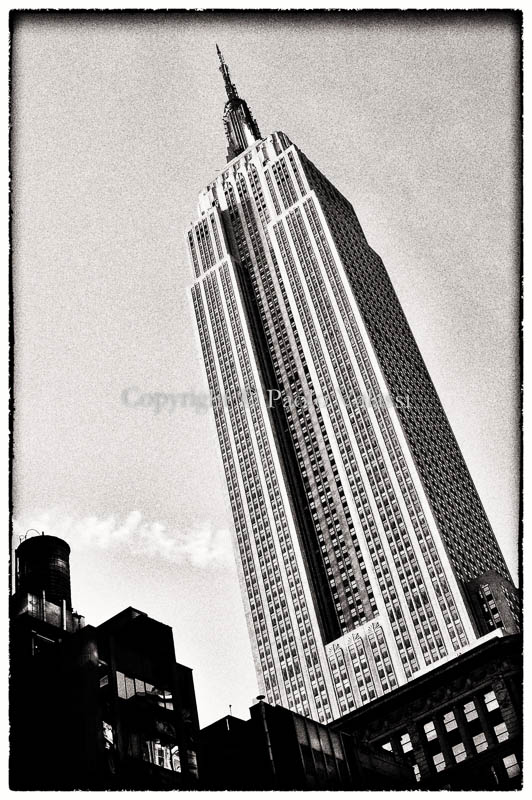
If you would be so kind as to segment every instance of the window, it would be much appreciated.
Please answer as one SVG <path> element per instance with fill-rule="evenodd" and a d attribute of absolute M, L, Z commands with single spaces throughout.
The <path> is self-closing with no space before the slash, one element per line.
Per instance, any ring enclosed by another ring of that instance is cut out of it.
<path fill-rule="evenodd" d="M 420 769 L 417 763 L 414 763 L 413 768 L 416 781 L 418 782 L 421 780 Z"/>
<path fill-rule="evenodd" d="M 384 749 L 391 752 L 392 750 L 392 746 L 390 742 L 386 742 L 380 746 L 382 746 L 382 749 Z"/>
<path fill-rule="evenodd" d="M 452 710 L 444 715 L 443 720 L 446 731 L 449 732 L 457 728 L 457 725 L 454 713 Z"/>
<path fill-rule="evenodd" d="M 150 682 L 145 681 L 141 679 L 128 677 L 118 670 L 116 674 L 118 697 L 124 699 L 128 699 L 136 695 L 150 699 L 155 703 L 161 707 L 169 710 L 173 710 L 173 697 L 170 691 L 153 686 Z"/>
<path fill-rule="evenodd" d="M 433 761 L 437 772 L 443 771 L 445 769 L 446 765 L 443 753 L 439 752 L 433 756 Z"/>
<path fill-rule="evenodd" d="M 497 738 L 498 742 L 502 742 L 508 740 L 509 736 L 508 730 L 505 721 L 493 727 L 494 731 Z"/>
<path fill-rule="evenodd" d="M 470 701 L 464 705 L 464 712 L 467 722 L 471 722 L 478 718 L 478 715 L 474 701 Z"/>
<path fill-rule="evenodd" d="M 467 755 L 464 744 L 461 742 L 453 746 L 452 749 L 453 754 L 456 761 L 458 763 L 466 759 Z"/>
<path fill-rule="evenodd" d="M 114 734 L 113 729 L 111 725 L 105 721 L 102 721 L 103 733 L 104 738 L 105 742 L 105 748 L 109 749 L 113 746 L 114 742 Z"/>
<path fill-rule="evenodd" d="M 519 765 L 515 753 L 503 758 L 503 763 L 506 769 L 507 774 L 509 778 L 519 775 L 521 770 Z"/>
<path fill-rule="evenodd" d="M 125 681 L 125 677 L 123 673 L 116 671 L 117 686 L 118 696 L 123 699 L 127 698 L 126 688 Z"/>
<path fill-rule="evenodd" d="M 500 707 L 495 695 L 494 691 L 490 691 L 484 695 L 484 702 L 488 711 L 491 712 Z"/>
<path fill-rule="evenodd" d="M 406 753 L 413 749 L 409 733 L 407 732 L 401 736 L 400 742 L 403 752 Z"/>
<path fill-rule="evenodd" d="M 485 734 L 482 732 L 473 737 L 473 742 L 475 746 L 477 753 L 479 753 L 487 749 L 488 746 Z"/>
<path fill-rule="evenodd" d="M 437 738 L 436 729 L 435 731 L 434 721 L 430 721 L 424 725 L 424 730 L 428 742 Z"/>
<path fill-rule="evenodd" d="M 165 769 L 177 772 L 181 772 L 181 765 L 178 745 L 173 745 L 161 744 L 159 739 L 143 741 L 142 754 L 143 760 L 157 765 Z"/>

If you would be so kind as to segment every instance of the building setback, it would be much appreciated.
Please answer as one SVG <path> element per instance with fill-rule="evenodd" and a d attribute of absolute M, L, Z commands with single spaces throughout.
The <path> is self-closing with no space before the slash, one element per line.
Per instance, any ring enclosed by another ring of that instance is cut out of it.
<path fill-rule="evenodd" d="M 499 628 L 510 634 L 519 630 L 519 599 L 498 544 L 383 263 L 366 240 L 353 207 L 282 131 L 263 137 L 245 101 L 241 98 L 219 53 L 227 95 L 224 116 L 229 161 L 216 179 L 199 194 L 198 218 L 186 232 L 194 278 L 192 296 L 234 522 L 234 546 L 260 689 L 268 701 L 325 723 L 375 700 L 451 657 L 462 654 Z"/>

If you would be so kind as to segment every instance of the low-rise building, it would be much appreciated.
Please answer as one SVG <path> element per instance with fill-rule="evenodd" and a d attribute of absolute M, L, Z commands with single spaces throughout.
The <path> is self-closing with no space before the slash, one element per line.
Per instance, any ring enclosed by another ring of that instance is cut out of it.
<path fill-rule="evenodd" d="M 72 611 L 70 596 L 69 545 L 54 536 L 28 538 L 16 552 L 16 588 L 11 604 L 10 761 L 10 784 L 13 789 L 34 790 L 167 789 L 198 788 L 198 719 L 191 669 L 176 662 L 171 628 L 130 607 L 98 626 L 83 625 L 83 619 Z"/>

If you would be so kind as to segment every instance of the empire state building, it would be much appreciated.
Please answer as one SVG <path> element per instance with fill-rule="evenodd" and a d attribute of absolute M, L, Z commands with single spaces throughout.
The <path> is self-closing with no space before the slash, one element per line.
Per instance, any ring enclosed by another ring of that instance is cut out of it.
<path fill-rule="evenodd" d="M 435 389 L 383 263 L 367 241 L 351 204 L 282 131 L 263 136 L 248 106 L 241 97 L 218 50 L 227 97 L 223 118 L 228 146 L 225 169 L 200 194 L 197 218 L 186 233 L 194 275 L 192 296 L 234 522 L 234 548 L 260 689 L 269 701 L 325 722 L 369 702 L 476 644 L 480 638 L 515 632 L 519 624 L 518 594 Z"/>

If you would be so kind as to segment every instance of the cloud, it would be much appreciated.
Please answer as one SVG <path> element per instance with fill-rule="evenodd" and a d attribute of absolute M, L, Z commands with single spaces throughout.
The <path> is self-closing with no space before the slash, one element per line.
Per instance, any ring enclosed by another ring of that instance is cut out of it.
<path fill-rule="evenodd" d="M 75 517 L 55 508 L 21 516 L 13 522 L 15 536 L 23 535 L 30 527 L 64 539 L 78 552 L 85 549 L 98 549 L 114 552 L 127 550 L 128 554 L 147 556 L 155 559 L 160 558 L 171 563 L 182 564 L 187 563 L 198 568 L 223 566 L 232 562 L 231 538 L 228 529 L 215 529 L 208 521 L 187 529 L 170 530 L 163 522 L 145 520 L 141 512 L 134 510 L 122 521 L 118 516 L 99 517 L 95 516 Z"/>

